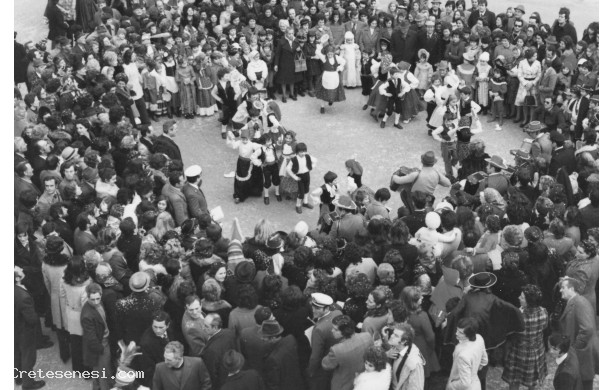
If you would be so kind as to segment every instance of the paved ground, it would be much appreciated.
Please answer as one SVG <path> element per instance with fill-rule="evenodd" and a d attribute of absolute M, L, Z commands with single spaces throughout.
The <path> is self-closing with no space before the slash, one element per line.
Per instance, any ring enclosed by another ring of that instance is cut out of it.
<path fill-rule="evenodd" d="M 296 102 L 281 104 L 284 126 L 298 133 L 298 140 L 308 144 L 310 153 L 319 159 L 319 164 L 313 174 L 313 187 L 321 184 L 323 175 L 330 169 L 341 177 L 340 186 L 341 192 L 346 188 L 344 160 L 355 157 L 364 167 L 363 183 L 374 189 L 388 186 L 391 173 L 400 165 L 419 166 L 419 157 L 424 151 L 434 150 L 439 157 L 439 144 L 426 135 L 424 113 L 402 130 L 397 130 L 390 126 L 383 130 L 360 108 L 363 104 L 363 99 L 357 90 L 347 91 L 347 101 L 336 105 L 324 115 L 319 114 L 317 102 L 311 98 L 301 98 Z M 250 235 L 256 222 L 261 218 L 270 218 L 278 229 L 290 230 L 300 218 L 313 227 L 319 212 L 305 210 L 301 217 L 295 213 L 293 202 L 283 201 L 280 205 L 272 198 L 270 206 L 264 206 L 262 199 L 252 198 L 236 207 L 232 201 L 233 180 L 224 178 L 222 174 L 235 169 L 236 153 L 227 147 L 219 135 L 219 124 L 216 117 L 200 118 L 189 121 L 181 120 L 179 124 L 180 129 L 177 141 L 181 147 L 186 164 L 200 164 L 204 170 L 203 187 L 210 207 L 221 206 L 225 214 L 224 224 L 229 227 L 233 217 L 239 218 L 245 235 Z M 42 20 L 46 0 L 22 0 L 15 3 L 14 19 L 15 30 L 19 32 L 18 41 L 37 40 L 47 35 L 47 29 Z M 579 34 L 591 20 L 597 19 L 599 3 L 595 0 L 581 0 L 571 3 L 552 0 L 528 0 L 522 2 L 528 11 L 540 10 L 545 21 L 552 21 L 559 7 L 566 4 L 574 11 L 571 16 L 578 26 Z M 499 154 L 510 160 L 508 149 L 519 146 L 525 135 L 514 124 L 507 123 L 502 132 L 494 132 L 484 119 L 484 132 L 477 137 L 484 139 L 489 154 Z M 70 365 L 59 362 L 57 343 L 53 348 L 38 352 L 37 368 L 52 370 L 69 370 Z M 67 390 L 88 388 L 92 385 L 82 380 L 48 380 L 47 388 Z M 491 369 L 489 389 L 507 388 L 499 381 L 501 369 Z M 402 204 L 395 193 L 389 205 L 395 210 Z M 491 1 L 493 10 L 499 11 L 503 8 L 500 3 Z M 541 389 L 553 389 L 549 379 Z M 554 372 L 554 363 L 549 356 L 550 373 Z M 440 161 L 436 167 L 444 169 Z M 154 127 L 161 127 L 161 122 Z"/>

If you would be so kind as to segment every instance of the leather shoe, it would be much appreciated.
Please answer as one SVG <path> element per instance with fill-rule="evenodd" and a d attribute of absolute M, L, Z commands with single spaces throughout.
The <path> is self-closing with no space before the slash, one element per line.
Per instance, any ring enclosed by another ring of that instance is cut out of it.
<path fill-rule="evenodd" d="M 323 114 L 325 113 L 325 108 L 323 107 L 320 108 L 320 113 Z"/>
<path fill-rule="evenodd" d="M 226 132 L 222 132 L 221 135 L 222 139 L 226 139 L 227 135 L 226 136 Z"/>
<path fill-rule="evenodd" d="M 295 101 L 297 101 L 297 98 L 295 94 L 293 95 L 291 95 L 290 98 Z"/>
<path fill-rule="evenodd" d="M 240 199 L 238 198 L 234 198 L 234 203 L 236 204 L 240 203 Z"/>
<path fill-rule="evenodd" d="M 298 93 L 301 97 L 305 97 L 305 93 L 302 91 L 298 92 Z"/>
<path fill-rule="evenodd" d="M 285 103 L 287 102 L 286 96 L 285 98 L 283 95 L 282 100 L 282 102 Z"/>
<path fill-rule="evenodd" d="M 401 130 L 402 129 L 404 128 L 399 124 L 394 124 L 394 127 Z"/>
<path fill-rule="evenodd" d="M 276 198 L 278 202 L 282 202 L 282 198 L 281 195 L 276 195 Z"/>
<path fill-rule="evenodd" d="M 41 380 L 37 380 L 39 381 L 34 381 L 27 385 L 23 385 L 22 388 L 22 389 L 26 390 L 30 390 L 39 389 L 45 386 L 45 381 Z"/>
<path fill-rule="evenodd" d="M 264 197 L 264 203 L 265 205 L 269 205 L 270 202 L 269 197 Z"/>
<path fill-rule="evenodd" d="M 380 123 L 380 127 L 383 128 L 385 128 L 386 123 L 384 122 L 386 121 L 381 121 Z"/>
<path fill-rule="evenodd" d="M 302 214 L 302 207 L 300 206 L 296 206 L 296 211 L 298 214 Z"/>
<path fill-rule="evenodd" d="M 367 110 L 368 106 L 367 104 L 363 106 L 362 109 L 363 110 Z"/>
<path fill-rule="evenodd" d="M 302 206 L 309 209 L 314 209 L 314 206 L 310 205 L 312 204 L 307 203 L 303 203 L 303 205 Z"/>

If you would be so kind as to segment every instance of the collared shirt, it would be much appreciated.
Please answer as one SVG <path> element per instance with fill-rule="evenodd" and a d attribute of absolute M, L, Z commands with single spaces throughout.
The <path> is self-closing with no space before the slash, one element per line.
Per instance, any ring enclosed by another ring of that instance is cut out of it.
<path fill-rule="evenodd" d="M 561 356 L 555 359 L 555 360 L 557 364 L 558 365 L 559 365 L 567 358 L 568 354 L 569 353 L 566 353 Z"/>

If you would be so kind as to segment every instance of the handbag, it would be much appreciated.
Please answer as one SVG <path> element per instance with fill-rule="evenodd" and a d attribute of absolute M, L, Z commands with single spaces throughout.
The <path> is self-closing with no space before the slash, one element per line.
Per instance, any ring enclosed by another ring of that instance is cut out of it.
<path fill-rule="evenodd" d="M 532 95 L 530 91 L 529 95 L 525 96 L 524 102 L 524 106 L 534 107 L 537 105 L 536 102 L 535 96 Z"/>
<path fill-rule="evenodd" d="M 295 73 L 304 72 L 307 70 L 306 60 L 304 55 L 301 51 L 294 60 L 295 64 Z"/>

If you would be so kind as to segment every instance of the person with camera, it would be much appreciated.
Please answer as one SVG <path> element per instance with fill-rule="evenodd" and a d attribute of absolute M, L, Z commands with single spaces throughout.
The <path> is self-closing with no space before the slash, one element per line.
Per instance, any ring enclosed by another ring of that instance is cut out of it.
<path fill-rule="evenodd" d="M 348 241 L 352 241 L 359 230 L 366 227 L 366 223 L 362 214 L 356 213 L 357 207 L 356 203 L 347 195 L 343 195 L 333 201 L 332 203 L 336 208 L 335 213 L 329 213 L 333 221 L 329 234 L 333 239 L 342 238 Z"/>

